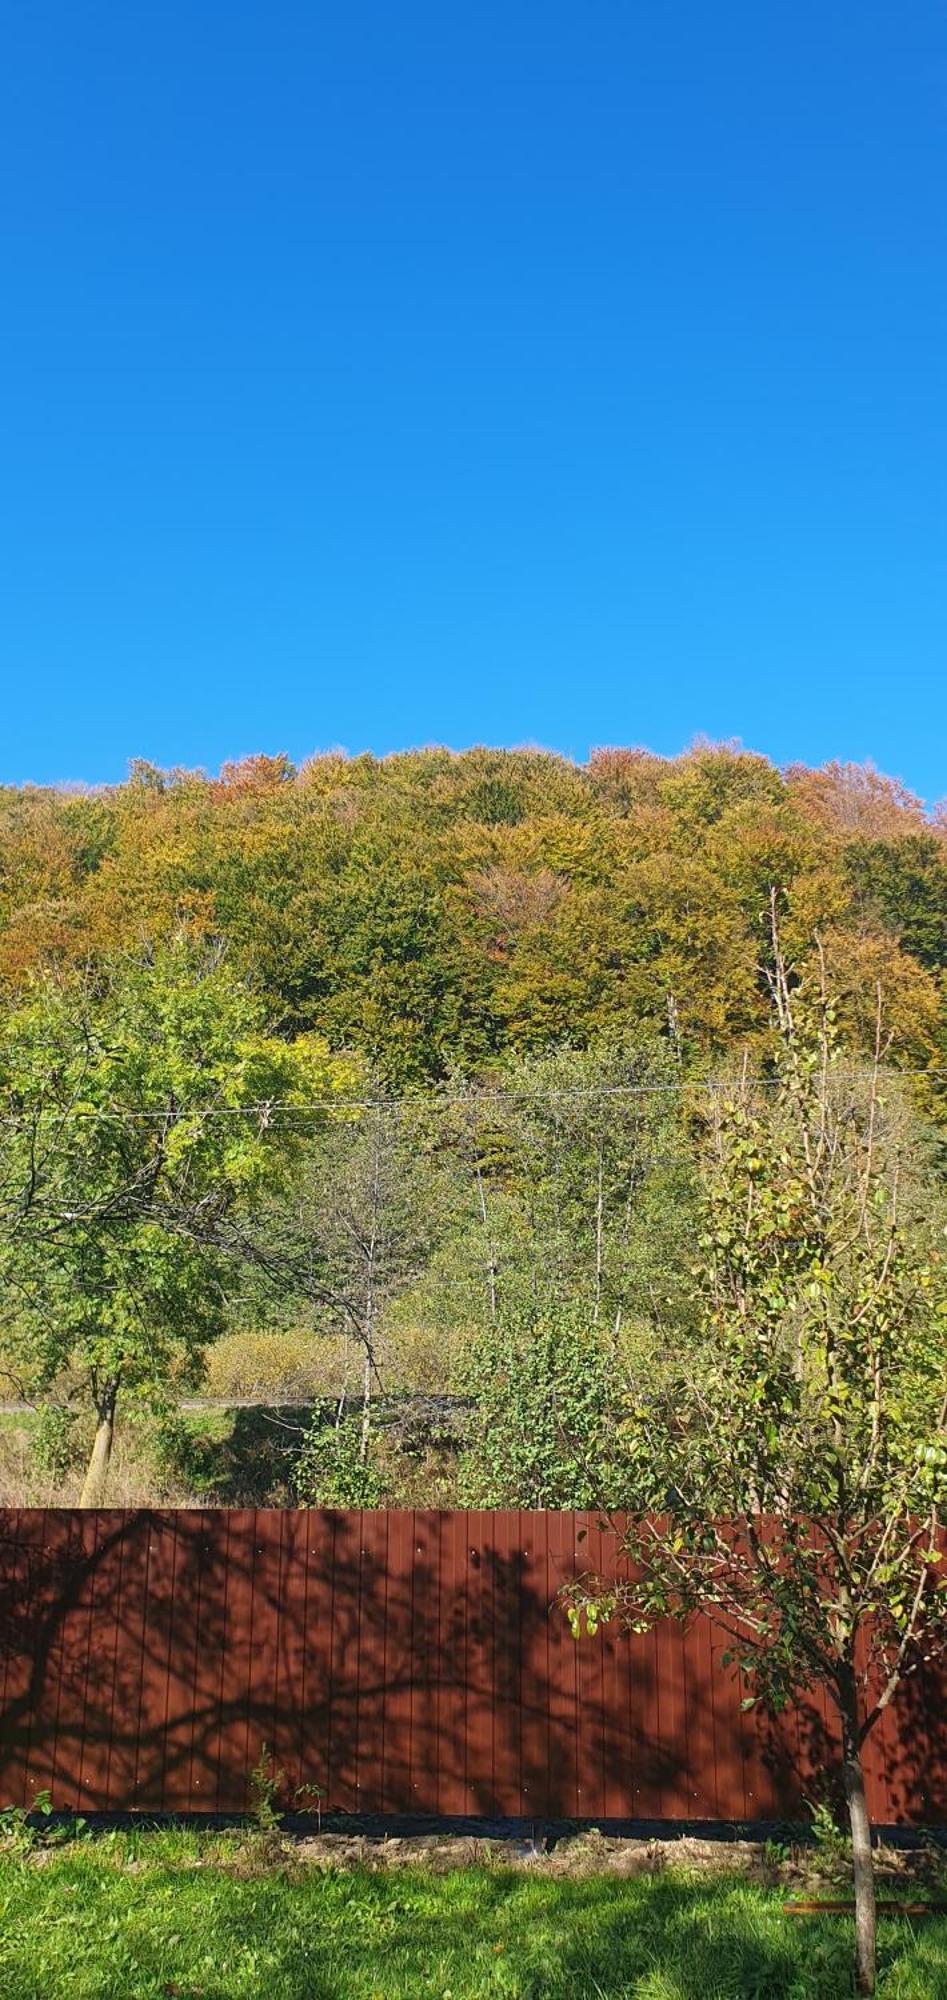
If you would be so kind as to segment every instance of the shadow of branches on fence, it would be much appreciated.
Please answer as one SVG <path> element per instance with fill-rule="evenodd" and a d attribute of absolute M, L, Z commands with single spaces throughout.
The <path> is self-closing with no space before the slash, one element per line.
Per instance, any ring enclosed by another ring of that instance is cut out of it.
<path fill-rule="evenodd" d="M 686 1634 L 674 1626 L 629 1639 L 610 1629 L 576 1646 L 555 1597 L 561 1584 L 590 1557 L 590 1527 L 571 1515 L 300 1511 L 46 1513 L 23 1510 L 0 1520 L 0 1802 L 28 1803 L 46 1789 L 59 1809 L 238 1813 L 248 1808 L 250 1772 L 265 1745 L 281 1778 L 281 1803 L 352 1813 L 498 1818 L 695 1821 L 796 1819 L 837 1756 L 831 1718 L 813 1701 L 777 1725 L 740 1711 L 740 1693 L 705 1622 Z M 937 1691 L 918 1681 L 877 1743 L 876 1817 L 943 1817 L 947 1729 Z M 608 1559 L 599 1535 L 595 1560 Z"/>

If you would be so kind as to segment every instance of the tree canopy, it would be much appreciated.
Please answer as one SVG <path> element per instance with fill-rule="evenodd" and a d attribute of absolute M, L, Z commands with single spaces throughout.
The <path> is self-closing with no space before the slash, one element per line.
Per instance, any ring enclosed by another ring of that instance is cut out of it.
<path fill-rule="evenodd" d="M 292 1144 L 267 1117 L 267 1104 L 304 1107 L 351 1078 L 315 1036 L 288 1043 L 265 1034 L 261 1005 L 229 971 L 181 936 L 146 957 L 121 958 L 103 978 L 38 979 L 0 1023 L 0 1354 L 7 1377 L 22 1393 L 43 1394 L 59 1384 L 92 1398 L 98 1424 L 84 1498 L 102 1498 L 119 1391 L 163 1393 L 172 1377 L 180 1384 L 195 1376 L 203 1349 L 224 1324 L 226 1266 L 243 1213 L 285 1169 Z"/>
<path fill-rule="evenodd" d="M 700 745 L 676 760 L 628 750 L 597 751 L 585 766 L 537 751 L 420 751 L 386 759 L 323 755 L 296 769 L 284 758 L 252 758 L 214 777 L 134 765 L 127 784 L 86 794 L 28 788 L 0 792 L 0 982 L 13 994 L 38 970 L 102 962 L 116 952 L 162 941 L 180 925 L 227 945 L 230 963 L 253 980 L 283 1034 L 312 1030 L 366 1057 L 397 1089 L 441 1079 L 454 1068 L 477 1069 L 508 1050 L 537 1051 L 563 1041 L 583 1047 L 620 1028 L 666 1033 L 671 1008 L 685 1064 L 703 1063 L 766 1037 L 769 894 L 778 886 L 787 953 L 802 965 L 819 934 L 854 1037 L 870 1048 L 875 981 L 882 977 L 896 1063 L 928 1070 L 947 1062 L 947 827 L 893 780 L 858 765 L 780 772 L 763 758 L 729 746 Z"/>

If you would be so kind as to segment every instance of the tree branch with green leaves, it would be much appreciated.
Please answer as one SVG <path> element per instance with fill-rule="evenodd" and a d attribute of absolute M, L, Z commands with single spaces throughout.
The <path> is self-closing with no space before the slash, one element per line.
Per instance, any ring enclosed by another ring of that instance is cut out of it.
<path fill-rule="evenodd" d="M 700 1329 L 673 1372 L 632 1397 L 622 1427 L 623 1452 L 636 1507 L 623 1538 L 630 1576 L 616 1586 L 586 1579 L 568 1592 L 574 1630 L 587 1607 L 639 1627 L 662 1615 L 708 1614 L 726 1633 L 753 1695 L 777 1710 L 815 1685 L 828 1691 L 840 1718 L 845 1789 L 853 1839 L 859 1991 L 874 1990 L 874 1875 L 861 1759 L 866 1740 L 902 1684 L 944 1650 L 947 1634 L 943 1536 L 947 1483 L 947 1323 L 942 1218 L 926 1137 L 884 1062 L 883 995 L 878 995 L 875 1059 L 855 1064 L 845 1054 L 819 951 L 812 975 L 799 985 L 783 960 L 774 923 L 773 994 L 775 1053 L 771 1077 L 750 1077 L 713 1096 L 703 1141 L 703 1224 L 692 1275 Z"/>

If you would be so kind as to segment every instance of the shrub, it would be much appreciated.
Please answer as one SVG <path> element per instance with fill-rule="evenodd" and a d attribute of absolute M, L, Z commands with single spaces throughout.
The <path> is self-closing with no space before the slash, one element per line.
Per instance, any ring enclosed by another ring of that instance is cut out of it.
<path fill-rule="evenodd" d="M 324 1414 L 316 1413 L 303 1444 L 293 1475 L 297 1495 L 303 1504 L 333 1507 L 372 1508 L 383 1505 L 386 1497 L 384 1481 L 377 1464 L 374 1440 L 370 1434 L 367 1455 L 362 1455 L 362 1426 L 360 1414 L 346 1417 L 334 1423 L 326 1421 Z"/>
<path fill-rule="evenodd" d="M 618 1409 L 608 1356 L 586 1311 L 576 1304 L 548 1310 L 512 1309 L 481 1340 L 468 1369 L 469 1386 L 479 1402 L 473 1442 L 461 1462 L 461 1481 L 467 1504 L 480 1507 L 585 1508 L 620 1504 L 619 1477 L 612 1452 Z"/>
<path fill-rule="evenodd" d="M 31 1426 L 30 1449 L 34 1465 L 39 1472 L 61 1479 L 83 1461 L 87 1451 L 87 1424 L 83 1423 L 78 1409 L 62 1404 L 53 1404 L 42 1407 Z"/>
<path fill-rule="evenodd" d="M 360 1364 L 352 1343 L 336 1337 L 317 1336 L 306 1330 L 236 1331 L 219 1338 L 207 1352 L 204 1392 L 212 1398 L 308 1399 L 319 1396 L 337 1397 L 357 1385 Z"/>

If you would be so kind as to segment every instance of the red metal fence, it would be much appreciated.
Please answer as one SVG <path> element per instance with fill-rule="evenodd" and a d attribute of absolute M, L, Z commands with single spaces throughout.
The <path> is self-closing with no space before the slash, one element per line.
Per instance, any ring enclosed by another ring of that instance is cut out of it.
<path fill-rule="evenodd" d="M 328 1811 L 549 1818 L 760 1821 L 800 1817 L 803 1798 L 820 1794 L 837 1753 L 830 1711 L 818 1697 L 775 1723 L 740 1707 L 745 1688 L 721 1660 L 722 1643 L 703 1620 L 684 1632 L 672 1622 L 629 1638 L 607 1627 L 594 1639 L 573 1640 L 555 1594 L 576 1569 L 609 1571 L 616 1553 L 593 1516 L 515 1512 L 23 1512 L 0 1513 L 0 1804 L 27 1803 L 47 1789 L 57 1808 L 230 1812 L 247 1806 L 249 1773 L 265 1743 L 286 1773 L 285 1797 L 315 1785 Z M 870 1741 L 869 1789 L 875 1822 L 947 1822 L 947 1721 L 942 1680 L 913 1683 Z"/>

